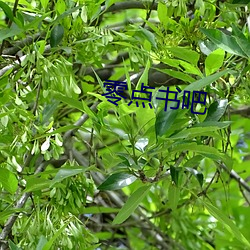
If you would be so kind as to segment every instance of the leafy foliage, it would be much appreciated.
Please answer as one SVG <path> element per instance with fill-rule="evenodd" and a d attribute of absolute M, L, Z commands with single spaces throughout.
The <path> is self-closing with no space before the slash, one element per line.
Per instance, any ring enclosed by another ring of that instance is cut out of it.
<path fill-rule="evenodd" d="M 249 179 L 250 141 L 249 132 L 250 102 L 249 69 L 249 20 L 248 1 L 192 1 L 186 0 L 164 1 L 91 1 L 63 0 L 53 1 L 19 0 L 0 2 L 0 110 L 0 191 L 0 243 L 1 249 L 223 249 L 250 249 L 249 215 L 250 192 Z M 178 90 L 178 101 L 183 100 L 186 91 L 207 91 L 206 105 L 192 102 L 197 99 L 194 93 L 188 101 L 195 112 L 187 108 L 165 109 L 164 102 L 158 99 L 169 88 L 172 92 Z M 107 101 L 104 80 L 127 81 L 126 98 L 122 99 L 115 105 Z M 144 84 L 152 94 L 152 108 L 142 106 L 142 102 L 128 106 L 133 90 L 140 90 Z"/>

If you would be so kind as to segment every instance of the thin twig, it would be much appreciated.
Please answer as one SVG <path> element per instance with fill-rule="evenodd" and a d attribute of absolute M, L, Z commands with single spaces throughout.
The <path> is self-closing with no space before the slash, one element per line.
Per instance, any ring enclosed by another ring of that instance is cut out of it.
<path fill-rule="evenodd" d="M 146 24 L 146 21 L 148 21 L 150 17 L 152 10 L 153 7 L 155 3 L 155 0 L 153 0 L 149 10 L 147 13 L 146 19 L 142 25 L 141 27 L 144 28 Z"/>

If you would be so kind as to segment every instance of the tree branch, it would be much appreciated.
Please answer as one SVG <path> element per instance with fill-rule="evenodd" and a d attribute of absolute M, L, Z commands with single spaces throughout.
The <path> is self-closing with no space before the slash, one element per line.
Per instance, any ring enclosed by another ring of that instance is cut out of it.
<path fill-rule="evenodd" d="M 220 168 L 221 168 L 227 172 L 230 176 L 230 177 L 238 182 L 240 186 L 242 186 L 246 191 L 250 192 L 250 186 L 237 174 L 234 170 L 230 170 L 222 163 L 220 164 L 218 164 Z"/>

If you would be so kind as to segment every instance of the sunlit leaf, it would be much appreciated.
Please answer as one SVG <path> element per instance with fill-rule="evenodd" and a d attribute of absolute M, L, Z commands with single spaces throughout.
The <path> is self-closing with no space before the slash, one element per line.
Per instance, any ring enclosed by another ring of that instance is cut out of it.
<path fill-rule="evenodd" d="M 12 194 L 14 194 L 16 191 L 18 187 L 18 181 L 16 177 L 12 172 L 7 169 L 3 168 L 0 168 L 0 182 L 5 189 Z"/>
<path fill-rule="evenodd" d="M 132 183 L 137 179 L 134 175 L 122 172 L 117 173 L 113 174 L 106 179 L 98 188 L 100 190 L 115 190 L 120 189 L 131 184 Z"/>

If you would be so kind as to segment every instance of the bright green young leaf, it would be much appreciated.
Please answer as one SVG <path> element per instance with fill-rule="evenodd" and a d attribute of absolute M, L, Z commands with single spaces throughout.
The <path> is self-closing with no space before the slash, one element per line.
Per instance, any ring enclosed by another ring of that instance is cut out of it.
<path fill-rule="evenodd" d="M 70 222 L 66 223 L 65 221 L 65 223 L 60 229 L 56 231 L 52 238 L 46 243 L 42 249 L 43 250 L 47 250 L 51 249 L 51 246 L 52 248 L 54 242 L 65 229 L 68 225 L 69 223 Z"/>
<path fill-rule="evenodd" d="M 64 27 L 60 24 L 57 25 L 52 29 L 50 39 L 50 43 L 51 47 L 55 47 L 60 43 L 63 38 L 64 32 Z"/>
<path fill-rule="evenodd" d="M 40 0 L 41 4 L 44 9 L 46 9 L 49 2 L 49 0 Z"/>
<path fill-rule="evenodd" d="M 5 189 L 12 194 L 14 194 L 16 191 L 18 187 L 18 181 L 16 177 L 12 172 L 7 169 L 3 168 L 0 168 L 0 182 Z"/>
<path fill-rule="evenodd" d="M 117 190 L 129 185 L 134 182 L 137 178 L 134 175 L 122 172 L 117 173 L 113 174 L 106 179 L 98 188 L 100 190 Z"/>
<path fill-rule="evenodd" d="M 168 17 L 167 14 L 167 7 L 165 3 L 161 2 L 160 3 L 159 1 L 157 10 L 158 16 L 158 17 L 161 23 L 166 24 L 167 24 Z"/>
<path fill-rule="evenodd" d="M 177 209 L 178 202 L 180 197 L 180 189 L 172 182 L 171 181 L 168 191 L 168 203 L 170 208 L 174 211 Z"/>
<path fill-rule="evenodd" d="M 180 47 L 171 47 L 173 48 L 168 48 L 169 51 L 173 53 L 174 56 L 181 59 L 191 63 L 192 65 L 197 66 L 198 61 L 200 56 L 197 52 L 192 50 Z"/>
<path fill-rule="evenodd" d="M 150 185 L 145 185 L 139 188 L 132 194 L 130 196 L 115 218 L 112 224 L 120 224 L 126 220 L 134 211 L 136 209 L 143 199 L 147 194 L 151 187 Z"/>
<path fill-rule="evenodd" d="M 220 69 L 223 64 L 225 53 L 225 51 L 221 49 L 218 49 L 209 54 L 205 61 L 205 72 L 207 76 L 212 74 L 218 70 Z"/>

